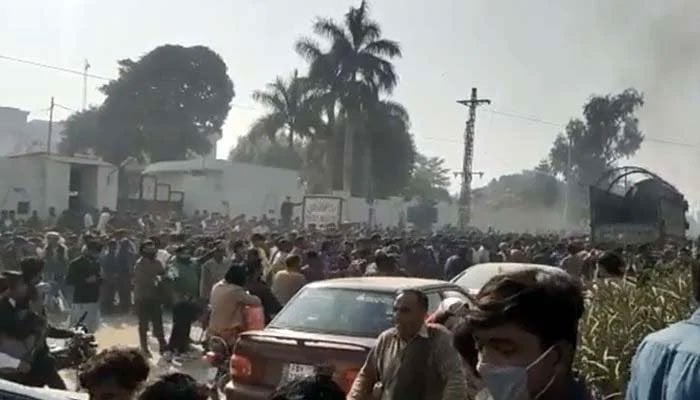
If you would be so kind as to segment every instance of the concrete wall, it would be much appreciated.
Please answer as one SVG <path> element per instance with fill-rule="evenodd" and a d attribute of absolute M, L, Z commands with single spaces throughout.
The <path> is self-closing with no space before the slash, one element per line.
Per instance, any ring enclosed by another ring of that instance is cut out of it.
<path fill-rule="evenodd" d="M 43 204 L 37 209 L 41 217 L 47 216 L 49 207 L 55 207 L 58 216 L 64 210 L 68 208 L 70 172 L 70 164 L 43 159 L 46 169 L 46 186 Z M 41 160 L 39 157 L 34 160 Z"/>
<path fill-rule="evenodd" d="M 416 205 L 415 201 L 406 201 L 401 197 L 391 197 L 393 198 L 375 200 L 374 204 L 375 224 L 382 226 L 398 226 L 402 214 L 404 218 L 404 223 L 407 213 L 407 209 L 412 206 Z M 351 222 L 364 222 L 368 221 L 369 211 L 369 206 L 364 198 L 351 197 L 344 202 L 343 220 Z M 456 203 L 441 202 L 436 205 L 438 212 L 438 221 L 433 227 L 440 228 L 449 225 L 457 226 L 458 220 L 458 207 Z"/>
<path fill-rule="evenodd" d="M 258 217 L 265 215 L 274 219 L 279 218 L 279 208 L 287 195 L 299 203 L 304 197 L 303 187 L 298 184 L 298 172 L 290 170 L 266 167 L 250 164 L 216 161 L 216 169 L 192 172 L 161 172 L 150 174 L 157 178 L 159 183 L 167 183 L 171 185 L 171 190 L 183 191 L 185 195 L 183 208 L 186 213 L 191 214 L 196 210 L 214 212 L 235 216 L 241 214 Z M 397 226 L 402 215 L 406 216 L 406 208 L 415 203 L 406 202 L 400 197 L 381 200 L 376 200 L 374 206 L 376 223 L 383 226 Z M 364 198 L 350 197 L 343 202 L 343 221 L 364 223 L 368 221 L 369 207 Z M 435 227 L 441 227 L 448 224 L 457 225 L 457 204 L 439 203 L 438 208 L 439 220 Z M 302 208 L 298 206 L 295 210 L 295 216 L 300 216 Z M 332 195 L 345 198 L 341 192 Z"/>
<path fill-rule="evenodd" d="M 113 166 L 105 166 L 101 165 L 97 167 L 96 181 L 97 185 L 96 208 L 100 209 L 103 207 L 107 207 L 112 210 L 117 209 L 118 188 L 119 180 L 118 169 Z"/>
<path fill-rule="evenodd" d="M 173 190 L 181 190 L 185 191 L 185 211 L 189 213 L 195 210 L 207 210 L 211 212 L 227 213 L 233 216 L 240 214 L 259 217 L 265 214 L 269 217 L 278 218 L 280 204 L 288 195 L 298 202 L 302 198 L 302 192 L 298 185 L 298 174 L 294 171 L 282 169 L 264 167 L 241 163 L 232 163 L 219 172 L 209 171 L 203 175 L 185 174 L 182 179 L 182 189 L 173 186 Z M 174 178 L 168 178 L 169 183 L 178 181 Z"/>
<path fill-rule="evenodd" d="M 14 158 L 0 158 L 0 209 L 16 209 L 18 201 L 30 201 L 30 210 L 37 210 L 40 217 L 47 217 L 49 207 L 54 207 L 59 214 L 68 207 L 70 173 L 71 163 L 61 160 L 50 159 L 40 155 Z M 98 208 L 105 206 L 116 209 L 118 179 L 116 171 L 108 182 L 107 175 L 116 168 L 109 166 L 101 166 L 88 165 L 81 168 L 87 171 L 94 171 L 83 175 L 83 185 L 90 194 L 86 200 L 90 201 L 91 205 Z"/>
<path fill-rule="evenodd" d="M 0 209 L 16 210 L 18 201 L 30 201 L 30 210 L 37 210 L 40 216 L 48 216 L 48 208 L 54 206 L 59 212 L 68 207 L 68 191 L 69 165 L 39 157 L 23 157 L 21 158 L 0 158 Z"/>
<path fill-rule="evenodd" d="M 41 175 L 43 166 L 37 163 L 27 159 L 19 160 L 0 158 L 0 209 L 7 210 L 17 210 L 17 202 L 26 201 L 30 201 L 30 208 L 35 209 L 40 206 L 41 193 L 44 180 Z"/>

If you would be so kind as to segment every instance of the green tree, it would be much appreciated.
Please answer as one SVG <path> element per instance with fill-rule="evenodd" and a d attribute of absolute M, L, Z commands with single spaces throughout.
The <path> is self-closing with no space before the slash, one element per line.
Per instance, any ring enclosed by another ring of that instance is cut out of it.
<path fill-rule="evenodd" d="M 104 103 L 96 110 L 97 126 L 94 139 L 88 140 L 84 137 L 85 131 L 69 128 L 64 131 L 64 138 L 70 145 L 65 146 L 78 150 L 82 147 L 93 147 L 96 153 L 108 161 L 120 164 L 126 156 L 136 157 L 141 160 L 158 161 L 184 158 L 191 153 L 205 154 L 212 148 L 207 136 L 220 133 L 234 95 L 233 85 L 227 73 L 227 67 L 218 54 L 203 46 L 186 47 L 173 45 L 165 45 L 154 49 L 136 61 L 129 59 L 119 61 L 119 77 L 100 88 L 106 96 Z"/>
<path fill-rule="evenodd" d="M 401 55 L 400 47 L 397 42 L 382 38 L 380 25 L 369 18 L 367 2 L 363 0 L 359 7 L 350 7 L 341 25 L 331 19 L 319 18 L 314 24 L 314 33 L 329 42 L 328 48 L 325 52 L 315 40 L 304 38 L 297 43 L 297 51 L 311 62 L 309 77 L 318 81 L 319 85 L 333 91 L 335 98 L 326 100 L 326 112 L 338 102 L 345 121 L 343 135 L 343 188 L 347 191 L 352 190 L 353 172 L 353 148 L 358 132 L 366 128 L 367 114 L 379 100 L 379 93 L 391 93 L 397 82 L 397 77 L 390 59 Z"/>
<path fill-rule="evenodd" d="M 569 172 L 572 178 L 586 185 L 593 184 L 604 171 L 613 166 L 621 159 L 633 156 L 640 147 L 644 137 L 639 128 L 635 112 L 644 104 L 643 95 L 634 89 L 628 89 L 617 95 L 594 96 L 583 106 L 583 120 L 573 119 L 566 125 L 565 134 L 559 134 L 555 140 L 549 156 L 552 171 L 566 176 Z"/>
<path fill-rule="evenodd" d="M 371 198 L 382 198 L 402 192 L 409 183 L 413 169 L 416 156 L 415 147 L 412 136 L 409 131 L 410 123 L 408 112 L 401 104 L 391 101 L 379 101 L 373 106 L 368 115 L 368 123 L 363 135 L 358 135 L 357 139 L 359 144 L 356 149 L 361 150 L 364 154 L 355 155 L 355 159 L 361 160 L 360 167 L 356 169 L 354 178 L 364 180 L 369 186 L 366 195 Z M 355 187 L 362 187 L 361 183 L 355 182 Z"/>
<path fill-rule="evenodd" d="M 445 160 L 439 157 L 427 157 L 419 153 L 415 153 L 415 165 L 407 187 L 405 193 L 406 197 L 411 198 L 416 197 L 426 201 L 446 201 L 450 199 L 448 190 L 450 183 L 450 170 L 444 166 Z"/>
<path fill-rule="evenodd" d="M 257 140 L 252 140 L 250 136 L 243 136 L 238 139 L 236 146 L 231 151 L 228 158 L 232 161 L 255 164 L 264 166 L 297 170 L 302 168 L 303 161 L 299 154 L 304 150 L 295 147 L 295 151 L 289 151 L 288 147 L 277 142 L 273 142 L 264 137 Z"/>
<path fill-rule="evenodd" d="M 124 153 L 128 154 L 129 149 L 121 149 L 117 147 L 104 146 L 105 141 L 100 141 L 99 129 L 98 124 L 99 109 L 94 106 L 86 110 L 77 112 L 69 116 L 66 120 L 64 125 L 64 129 L 61 133 L 62 137 L 58 147 L 59 153 L 70 156 L 76 153 L 90 149 L 103 156 L 111 152 L 116 154 L 107 155 L 106 159 L 118 159 L 117 153 Z"/>
<path fill-rule="evenodd" d="M 307 78 L 298 76 L 296 69 L 288 81 L 278 76 L 275 81 L 267 85 L 267 89 L 263 91 L 257 91 L 253 92 L 253 98 L 267 108 L 269 112 L 261 117 L 254 123 L 249 132 L 250 138 L 256 140 L 262 137 L 266 137 L 271 141 L 276 141 L 279 135 L 286 136 L 289 151 L 293 151 L 295 137 L 311 137 L 319 128 L 321 124 L 319 113 L 320 105 L 313 83 Z"/>
<path fill-rule="evenodd" d="M 554 172 L 550 163 L 548 159 L 542 159 L 534 169 L 534 171 L 545 175 L 550 175 L 554 174 Z"/>
<path fill-rule="evenodd" d="M 479 201 L 484 204 L 488 204 L 492 209 L 511 208 L 521 208 L 530 209 L 558 207 L 562 203 L 565 186 L 555 176 L 536 170 L 528 170 L 515 174 L 505 175 L 493 180 L 486 186 L 478 189 Z"/>

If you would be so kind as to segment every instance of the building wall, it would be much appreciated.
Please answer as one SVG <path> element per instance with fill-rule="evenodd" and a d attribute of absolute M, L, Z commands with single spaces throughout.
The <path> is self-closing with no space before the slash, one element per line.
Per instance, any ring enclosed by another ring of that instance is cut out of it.
<path fill-rule="evenodd" d="M 204 210 L 215 212 L 227 213 L 233 216 L 241 214 L 259 217 L 263 215 L 273 218 L 278 218 L 280 204 L 288 195 L 297 201 L 303 196 L 298 184 L 298 175 L 296 171 L 275 168 L 271 168 L 241 163 L 230 163 L 220 172 L 208 172 L 202 176 L 188 174 L 183 177 L 182 189 L 172 189 L 185 191 L 185 211 Z M 171 178 L 170 182 L 176 182 Z"/>
<path fill-rule="evenodd" d="M 383 226 L 398 226 L 402 214 L 406 223 L 407 208 L 416 205 L 416 201 L 406 201 L 401 197 L 392 197 L 388 199 L 381 199 L 375 200 L 374 205 L 375 224 Z M 364 222 L 368 221 L 369 213 L 369 206 L 364 198 L 351 197 L 344 202 L 343 220 L 351 222 Z M 458 222 L 458 205 L 455 203 L 440 202 L 436 206 L 438 213 L 438 220 L 434 227 L 439 228 L 449 225 L 456 226 Z"/>
<path fill-rule="evenodd" d="M 45 201 L 39 201 L 42 203 L 38 209 L 40 216 L 44 217 L 48 215 L 48 209 L 53 206 L 59 215 L 64 210 L 68 208 L 70 173 L 70 164 L 51 160 L 37 158 L 34 160 L 39 160 L 43 161 L 46 169 L 46 180 Z"/>
<path fill-rule="evenodd" d="M 30 156 L 13 158 L 0 158 L 0 209 L 16 209 L 18 201 L 30 201 L 30 210 L 36 210 L 40 217 L 47 217 L 49 207 L 54 207 L 59 214 L 68 207 L 70 171 L 71 163 L 61 160 L 50 159 L 43 155 Z M 92 199 L 95 207 L 109 207 L 115 210 L 117 198 L 117 177 L 116 172 L 107 183 L 107 174 L 116 167 L 108 166 L 99 166 L 87 165 L 85 169 L 92 169 L 95 174 L 87 174 L 84 182 L 93 194 Z"/>
<path fill-rule="evenodd" d="M 40 216 L 48 216 L 48 207 L 53 206 L 59 211 L 67 208 L 69 167 L 65 164 L 40 157 L 24 157 L 20 158 L 0 158 L 0 209 L 16 209 L 18 201 L 30 201 L 30 210 L 37 210 Z"/>
<path fill-rule="evenodd" d="M 0 154 L 9 154 L 14 151 L 17 146 L 17 143 L 22 140 L 22 134 L 27 122 L 28 112 L 19 109 L 8 107 L 0 107 Z"/>
<path fill-rule="evenodd" d="M 48 136 L 48 129 L 49 121 L 45 120 L 35 120 L 27 121 L 29 112 L 15 108 L 9 107 L 0 107 L 0 155 L 8 155 L 42 151 L 46 151 Z M 64 121 L 54 121 L 52 127 L 52 151 L 56 151 L 58 144 L 61 139 L 61 133 L 65 127 Z"/>
<path fill-rule="evenodd" d="M 199 163 L 191 165 L 183 164 L 179 169 L 172 165 L 160 163 L 161 172 L 148 172 L 156 177 L 159 183 L 171 184 L 171 190 L 181 191 L 185 193 L 183 208 L 188 215 L 203 210 L 236 216 L 240 214 L 259 217 L 265 215 L 274 219 L 279 218 L 279 209 L 286 196 L 290 196 L 293 201 L 301 202 L 304 195 L 303 187 L 298 184 L 298 171 L 217 160 L 207 164 L 210 170 L 202 170 Z M 402 215 L 405 217 L 407 208 L 415 203 L 405 201 L 400 197 L 374 201 L 375 223 L 385 226 L 397 226 Z M 350 197 L 343 202 L 343 221 L 354 222 L 367 222 L 369 214 L 369 206 L 364 198 Z M 447 225 L 456 225 L 458 212 L 457 204 L 438 203 L 438 228 Z M 300 216 L 302 207 L 295 207 L 295 215 Z M 335 196 L 346 198 L 342 193 L 334 193 Z M 158 164 L 150 171 L 157 170 Z"/>
<path fill-rule="evenodd" d="M 112 210 L 116 210 L 117 206 L 118 190 L 119 179 L 118 170 L 115 166 L 105 166 L 99 165 L 97 169 L 96 177 L 97 181 L 97 194 L 95 207 L 99 209 L 103 207 L 107 207 Z"/>

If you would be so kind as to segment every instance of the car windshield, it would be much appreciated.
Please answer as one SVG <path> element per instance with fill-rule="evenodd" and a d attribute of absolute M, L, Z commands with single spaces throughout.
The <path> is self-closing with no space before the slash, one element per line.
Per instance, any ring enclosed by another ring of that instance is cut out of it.
<path fill-rule="evenodd" d="M 306 287 L 286 306 L 271 323 L 269 327 L 274 328 L 363 337 L 375 337 L 393 325 L 393 302 L 395 294 L 390 292 L 377 292 L 362 290 Z"/>

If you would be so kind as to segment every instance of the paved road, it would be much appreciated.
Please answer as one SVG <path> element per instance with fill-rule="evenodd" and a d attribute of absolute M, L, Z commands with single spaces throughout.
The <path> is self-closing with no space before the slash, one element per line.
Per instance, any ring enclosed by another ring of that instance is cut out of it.
<path fill-rule="evenodd" d="M 138 347 L 138 341 L 137 322 L 135 316 L 129 315 L 130 316 L 104 318 L 100 329 L 96 332 L 95 336 L 99 346 L 98 351 L 115 346 L 129 346 Z M 183 372 L 191 375 L 200 382 L 206 381 L 208 366 L 198 355 L 191 360 L 185 361 L 180 365 L 176 365 L 171 363 L 165 363 L 158 354 L 157 349 L 158 349 L 157 342 L 154 338 L 149 337 L 149 346 L 152 352 L 153 356 L 151 360 L 151 378 L 170 372 Z M 72 389 L 76 387 L 76 370 L 60 371 L 69 388 Z M 193 327 L 192 338 L 195 339 L 199 338 L 202 330 L 198 327 Z M 166 337 L 170 329 L 170 321 L 164 321 L 165 325 Z"/>

